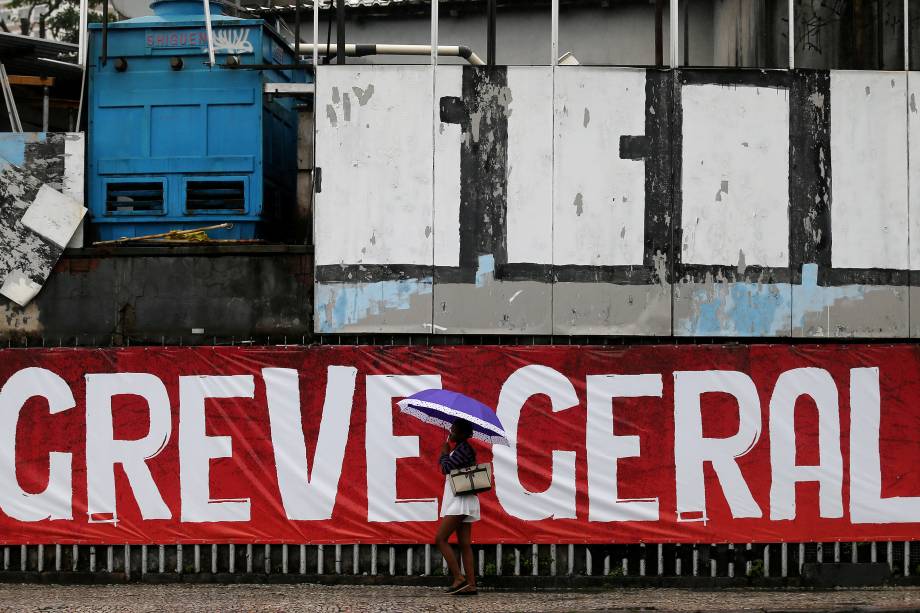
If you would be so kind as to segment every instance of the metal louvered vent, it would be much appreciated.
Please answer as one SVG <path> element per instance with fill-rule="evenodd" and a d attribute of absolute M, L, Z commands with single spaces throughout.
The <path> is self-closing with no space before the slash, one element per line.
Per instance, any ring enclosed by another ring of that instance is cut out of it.
<path fill-rule="evenodd" d="M 186 210 L 190 212 L 205 213 L 213 211 L 232 211 L 241 213 L 245 212 L 245 186 L 242 180 L 214 180 L 212 181 L 188 181 L 186 185 Z"/>
<path fill-rule="evenodd" d="M 164 184 L 160 182 L 114 182 L 106 184 L 106 214 L 159 214 L 164 212 Z"/>

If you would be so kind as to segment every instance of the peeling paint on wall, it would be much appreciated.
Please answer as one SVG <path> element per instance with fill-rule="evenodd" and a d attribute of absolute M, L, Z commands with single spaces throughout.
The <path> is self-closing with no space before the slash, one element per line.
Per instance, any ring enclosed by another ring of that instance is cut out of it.
<path fill-rule="evenodd" d="M 431 295 L 432 289 L 432 278 L 418 280 L 412 279 L 355 284 L 317 284 L 315 298 L 317 321 L 317 331 L 321 333 L 344 332 L 359 325 L 368 326 L 368 320 L 381 321 L 381 328 L 392 311 L 409 311 L 413 309 L 413 299 L 419 296 Z M 424 332 L 422 323 L 415 332 Z M 424 301 L 430 306 L 430 300 Z"/>
<path fill-rule="evenodd" d="M 682 296 L 687 293 L 686 304 L 682 309 L 685 313 L 675 312 L 675 334 L 681 336 L 786 336 L 790 334 L 790 323 L 792 304 L 792 292 L 789 284 L 760 283 L 741 281 L 730 282 L 724 278 L 716 278 L 709 275 L 702 283 L 679 283 L 675 288 L 675 294 Z"/>

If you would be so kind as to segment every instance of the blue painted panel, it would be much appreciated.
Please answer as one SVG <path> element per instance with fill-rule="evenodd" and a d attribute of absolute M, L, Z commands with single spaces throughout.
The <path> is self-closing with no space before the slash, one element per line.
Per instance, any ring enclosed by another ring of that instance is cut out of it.
<path fill-rule="evenodd" d="M 104 139 L 103 149 L 106 157 L 143 157 L 148 154 L 147 145 L 147 132 L 146 109 L 142 107 L 100 109 L 95 115 L 93 121 L 93 129 L 104 134 L 99 136 Z M 91 152 L 94 145 L 100 146 L 99 140 L 90 137 Z"/>
<path fill-rule="evenodd" d="M 150 125 L 151 157 L 184 156 L 205 156 L 207 151 L 204 116 L 201 106 L 151 106 Z"/>
<path fill-rule="evenodd" d="M 207 139 L 209 156 L 231 156 L 238 155 L 242 151 L 252 152 L 258 150 L 260 146 L 259 133 L 253 130 L 237 130 L 233 128 L 234 122 L 246 112 L 246 107 L 242 105 L 219 105 L 217 106 L 209 106 L 207 110 Z"/>

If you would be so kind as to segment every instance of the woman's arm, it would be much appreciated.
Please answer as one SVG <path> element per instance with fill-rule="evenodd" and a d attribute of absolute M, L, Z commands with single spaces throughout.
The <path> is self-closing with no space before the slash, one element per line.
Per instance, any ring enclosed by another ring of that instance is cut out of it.
<path fill-rule="evenodd" d="M 442 453 L 439 460 L 442 473 L 446 475 L 452 470 L 462 467 L 469 466 L 473 463 L 475 456 L 473 449 L 465 442 L 459 445 L 450 453 Z"/>

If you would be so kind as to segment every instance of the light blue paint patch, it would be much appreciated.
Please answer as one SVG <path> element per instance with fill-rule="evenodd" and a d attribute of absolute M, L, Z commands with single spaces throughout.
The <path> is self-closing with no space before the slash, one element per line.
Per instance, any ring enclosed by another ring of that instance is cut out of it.
<path fill-rule="evenodd" d="M 791 324 L 792 329 L 804 327 L 806 317 L 826 313 L 831 306 L 842 300 L 860 300 L 865 297 L 866 287 L 858 285 L 822 287 L 818 285 L 818 264 L 803 264 L 801 285 L 780 284 L 728 283 L 713 283 L 714 289 L 695 289 L 691 296 L 693 316 L 686 318 L 679 322 L 678 329 L 682 335 L 713 336 L 775 336 L 786 332 Z"/>
<path fill-rule="evenodd" d="M 39 142 L 45 139 L 45 133 L 0 133 L 0 157 L 16 165 L 21 166 L 25 165 L 25 147 L 27 142 Z"/>
<path fill-rule="evenodd" d="M 858 285 L 818 287 L 818 264 L 803 264 L 802 273 L 802 282 L 800 286 L 796 286 L 795 298 L 793 304 L 793 326 L 799 328 L 804 327 L 806 316 L 818 313 L 826 313 L 828 308 L 838 301 L 849 299 L 861 299 L 865 297 L 866 287 Z M 830 333 L 829 329 L 824 333 Z"/>
<path fill-rule="evenodd" d="M 358 324 L 370 316 L 379 315 L 388 310 L 408 310 L 411 306 L 411 301 L 414 296 L 432 293 L 432 277 L 427 277 L 420 280 L 414 279 L 358 284 L 333 283 L 331 284 L 315 284 L 316 315 L 320 332 L 331 333 L 343 331 L 347 326 Z"/>
<path fill-rule="evenodd" d="M 494 278 L 495 265 L 494 256 L 490 254 L 478 256 L 478 266 L 475 278 L 475 283 L 476 287 L 484 287 L 487 278 Z"/>
<path fill-rule="evenodd" d="M 728 284 L 714 283 L 715 290 L 695 289 L 691 297 L 696 316 L 684 319 L 680 324 L 681 332 L 685 335 L 710 336 L 775 336 L 786 333 L 789 328 L 791 309 L 791 286 L 787 284 L 764 284 L 737 282 Z"/>

